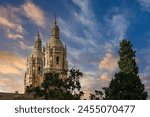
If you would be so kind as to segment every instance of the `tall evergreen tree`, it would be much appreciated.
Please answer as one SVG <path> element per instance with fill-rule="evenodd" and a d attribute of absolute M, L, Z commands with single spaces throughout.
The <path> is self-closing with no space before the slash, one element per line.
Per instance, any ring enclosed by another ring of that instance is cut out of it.
<path fill-rule="evenodd" d="M 119 53 L 120 59 L 118 63 L 119 68 L 120 70 L 119 72 L 115 74 L 115 78 L 112 79 L 109 86 L 110 87 L 104 88 L 105 92 L 105 97 L 104 99 L 128 100 L 139 100 L 146 99 L 147 97 L 147 92 L 144 91 L 144 86 L 141 81 L 138 74 L 138 69 L 135 58 L 136 57 L 135 54 L 136 52 L 132 49 L 132 45 L 130 41 L 126 40 L 123 40 L 120 44 L 120 48 Z"/>
<path fill-rule="evenodd" d="M 126 40 L 123 40 L 120 44 L 120 48 L 119 53 L 120 59 L 118 63 L 120 71 L 125 73 L 129 73 L 134 74 L 138 76 L 138 68 L 136 64 L 135 55 L 136 52 L 132 49 L 132 45 L 130 41 Z"/>

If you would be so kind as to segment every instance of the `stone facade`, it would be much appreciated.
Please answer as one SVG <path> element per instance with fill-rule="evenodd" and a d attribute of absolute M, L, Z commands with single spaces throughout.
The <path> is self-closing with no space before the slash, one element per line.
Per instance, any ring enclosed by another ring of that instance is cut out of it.
<path fill-rule="evenodd" d="M 60 78 L 65 78 L 67 74 L 64 73 L 68 68 L 67 54 L 67 50 L 66 46 L 64 47 L 62 42 L 60 39 L 59 32 L 59 28 L 57 24 L 56 19 L 51 30 L 51 34 L 50 38 L 46 44 L 46 45 L 47 46 L 42 48 L 42 40 L 41 40 L 39 32 L 38 33 L 34 43 L 34 47 L 33 47 L 31 55 L 27 58 L 27 69 L 25 73 L 24 84 L 25 87 L 30 86 L 34 87 L 39 86 L 40 86 L 43 81 L 44 75 L 44 73 L 53 72 L 59 73 Z"/>

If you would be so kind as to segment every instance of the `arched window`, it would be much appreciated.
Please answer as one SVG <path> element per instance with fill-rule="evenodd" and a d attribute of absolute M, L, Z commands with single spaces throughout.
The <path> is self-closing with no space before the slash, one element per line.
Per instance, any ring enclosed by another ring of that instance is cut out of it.
<path fill-rule="evenodd" d="M 57 55 L 56 60 L 56 64 L 59 64 L 59 57 Z"/>
<path fill-rule="evenodd" d="M 39 66 L 38 69 L 39 73 L 41 69 L 40 68 Z"/>

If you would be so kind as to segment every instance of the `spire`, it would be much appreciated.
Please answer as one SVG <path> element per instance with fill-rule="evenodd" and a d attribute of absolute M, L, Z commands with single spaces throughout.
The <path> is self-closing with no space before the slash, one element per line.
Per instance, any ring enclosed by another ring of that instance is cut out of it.
<path fill-rule="evenodd" d="M 39 31 L 38 30 L 37 36 L 34 43 L 34 48 L 41 49 L 41 45 L 42 47 L 41 43 L 42 44 Z"/>
<path fill-rule="evenodd" d="M 35 41 L 39 41 L 37 42 L 41 41 L 40 34 L 40 32 L 38 30 L 37 35 Z"/>
<path fill-rule="evenodd" d="M 38 30 L 37 37 L 38 38 L 40 38 L 40 34 Z"/>
<path fill-rule="evenodd" d="M 53 26 L 51 30 L 51 36 L 56 38 L 59 39 L 59 28 L 57 24 L 56 16 L 56 14 L 54 18 L 54 22 Z"/>
<path fill-rule="evenodd" d="M 54 15 L 54 24 L 57 25 L 56 15 Z"/>

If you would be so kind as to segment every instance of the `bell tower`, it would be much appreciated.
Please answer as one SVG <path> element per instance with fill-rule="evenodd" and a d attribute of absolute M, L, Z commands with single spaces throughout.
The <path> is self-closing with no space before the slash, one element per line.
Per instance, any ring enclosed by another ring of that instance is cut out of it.
<path fill-rule="evenodd" d="M 59 77 L 63 79 L 66 78 L 67 74 L 68 67 L 67 54 L 67 49 L 66 45 L 65 48 L 60 38 L 59 32 L 59 28 L 57 24 L 56 17 L 52 26 L 50 38 L 47 42 L 45 47 L 42 50 L 42 43 L 41 38 L 39 32 L 37 34 L 31 54 L 27 59 L 27 69 L 25 73 L 24 83 L 25 89 L 27 86 L 38 87 L 36 86 L 41 86 L 42 81 L 43 83 L 44 73 L 54 72 L 59 73 Z"/>
<path fill-rule="evenodd" d="M 66 46 L 65 49 L 59 35 L 59 28 L 57 24 L 56 17 L 52 27 L 51 31 L 51 35 L 50 38 L 46 44 L 45 53 L 45 59 L 44 68 L 45 72 L 56 72 L 61 74 L 64 71 L 68 69 L 68 65 L 66 51 Z M 62 77 L 64 77 L 63 75 Z"/>
<path fill-rule="evenodd" d="M 42 47 L 42 43 L 39 32 L 38 33 L 34 43 L 34 47 L 33 47 L 31 55 L 27 58 L 27 71 L 25 73 L 25 79 L 24 83 L 25 87 L 30 86 L 34 87 L 39 86 L 40 86 L 43 81 L 43 72 L 42 74 L 43 70 L 43 58 Z"/>

